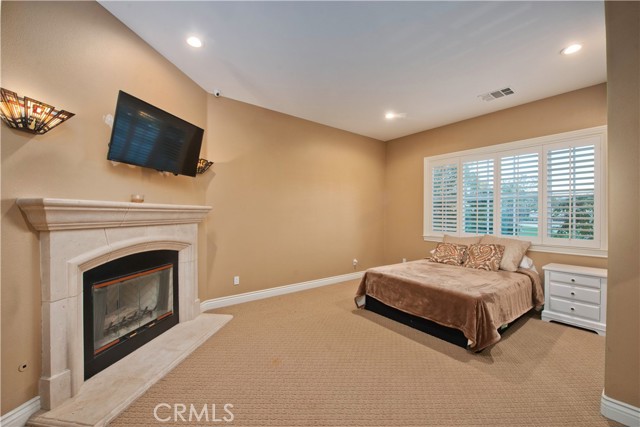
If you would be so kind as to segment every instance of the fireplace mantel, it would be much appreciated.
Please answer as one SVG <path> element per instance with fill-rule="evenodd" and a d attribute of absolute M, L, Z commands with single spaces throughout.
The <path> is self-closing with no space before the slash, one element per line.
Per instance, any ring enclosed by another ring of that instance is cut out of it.
<path fill-rule="evenodd" d="M 32 226 L 38 231 L 49 231 L 100 228 L 109 228 L 158 225 L 198 223 L 202 221 L 212 208 L 208 206 L 160 204 L 85 200 L 46 198 L 22 198 L 17 200 L 17 204 L 26 215 Z"/>
<path fill-rule="evenodd" d="M 44 198 L 20 198 L 17 203 L 39 235 L 42 308 L 42 374 L 39 385 L 42 408 L 48 410 L 58 407 L 78 393 L 84 382 L 83 339 L 82 314 L 83 272 L 123 256 L 154 250 L 178 250 L 179 274 L 179 323 L 189 322 L 199 316 L 197 251 L 198 225 L 212 208 L 207 206 L 178 205 Z"/>

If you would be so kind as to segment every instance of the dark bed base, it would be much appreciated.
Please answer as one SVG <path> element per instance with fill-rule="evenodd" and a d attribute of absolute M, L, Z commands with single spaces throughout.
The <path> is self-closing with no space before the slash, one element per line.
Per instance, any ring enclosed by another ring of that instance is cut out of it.
<path fill-rule="evenodd" d="M 388 318 L 441 339 L 466 349 L 468 340 L 460 330 L 444 326 L 423 318 L 409 314 L 387 305 L 366 294 L 365 308 L 370 311 L 374 312 Z M 497 331 L 501 334 L 507 329 L 506 327 Z"/>

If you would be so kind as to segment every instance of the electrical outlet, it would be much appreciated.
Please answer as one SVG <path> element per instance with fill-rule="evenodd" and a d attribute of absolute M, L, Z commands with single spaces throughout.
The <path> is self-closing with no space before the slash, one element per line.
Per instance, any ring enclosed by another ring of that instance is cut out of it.
<path fill-rule="evenodd" d="M 357 267 L 359 261 L 358 260 L 354 258 L 352 264 L 353 262 L 353 266 L 354 268 Z"/>
<path fill-rule="evenodd" d="M 402 258 L 402 262 L 405 263 L 407 262 L 407 258 Z"/>
<path fill-rule="evenodd" d="M 234 286 L 240 284 L 240 277 L 238 276 L 234 276 L 233 281 Z"/>

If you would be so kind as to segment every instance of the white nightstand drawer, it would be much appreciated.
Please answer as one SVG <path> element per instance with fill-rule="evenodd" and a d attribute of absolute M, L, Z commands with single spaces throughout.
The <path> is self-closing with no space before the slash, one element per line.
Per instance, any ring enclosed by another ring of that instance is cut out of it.
<path fill-rule="evenodd" d="M 558 283 L 550 283 L 550 292 L 551 296 L 558 296 L 566 299 L 582 301 L 596 304 L 600 304 L 601 299 L 600 290 L 596 289 L 575 287 Z"/>
<path fill-rule="evenodd" d="M 561 282 L 569 284 L 574 284 L 578 285 L 591 287 L 596 288 L 600 288 L 601 284 L 600 278 L 596 277 L 583 276 L 581 275 L 566 273 L 551 271 L 549 275 L 551 282 Z"/>
<path fill-rule="evenodd" d="M 598 321 L 600 320 L 600 307 L 576 302 L 559 299 L 552 297 L 550 299 L 551 310 L 558 312 L 593 320 Z"/>

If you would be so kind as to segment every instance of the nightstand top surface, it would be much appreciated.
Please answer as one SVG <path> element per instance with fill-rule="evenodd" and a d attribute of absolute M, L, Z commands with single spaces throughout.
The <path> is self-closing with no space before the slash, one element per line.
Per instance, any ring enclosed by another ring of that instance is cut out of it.
<path fill-rule="evenodd" d="M 586 275 L 607 278 L 607 269 L 590 267 L 571 265 L 565 264 L 551 263 L 543 266 L 542 269 L 546 271 L 548 270 L 552 271 L 568 273 Z"/>

